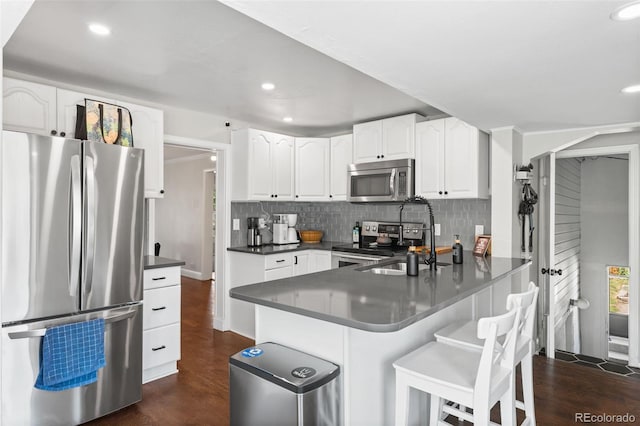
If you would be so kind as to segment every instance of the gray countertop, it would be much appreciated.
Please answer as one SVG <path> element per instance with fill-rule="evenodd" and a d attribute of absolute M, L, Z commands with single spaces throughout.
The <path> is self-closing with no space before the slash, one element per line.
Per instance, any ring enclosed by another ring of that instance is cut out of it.
<path fill-rule="evenodd" d="M 231 251 L 254 254 L 265 255 L 314 249 L 319 250 L 331 250 L 334 245 L 338 245 L 349 244 L 344 242 L 322 241 L 318 243 L 304 243 L 280 245 L 266 245 L 259 247 L 230 247 L 226 250 Z"/>
<path fill-rule="evenodd" d="M 185 265 L 185 261 L 177 260 L 163 257 L 155 256 L 144 255 L 144 269 L 151 269 L 167 267 L 180 266 Z"/>
<path fill-rule="evenodd" d="M 476 257 L 470 252 L 465 252 L 463 265 L 439 266 L 437 271 L 421 270 L 418 277 L 382 275 L 361 271 L 371 266 L 358 265 L 234 288 L 230 289 L 230 297 L 322 320 L 372 332 L 392 332 L 402 329 L 486 288 L 501 279 L 523 270 L 529 265 L 530 261 L 514 258 Z M 451 262 L 451 253 L 438 256 L 438 262 Z M 381 261 L 376 267 L 397 262 L 398 258 Z"/>

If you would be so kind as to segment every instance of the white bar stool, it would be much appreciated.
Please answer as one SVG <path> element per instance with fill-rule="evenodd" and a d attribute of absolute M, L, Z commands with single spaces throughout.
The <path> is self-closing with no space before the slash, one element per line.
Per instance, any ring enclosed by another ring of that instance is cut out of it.
<path fill-rule="evenodd" d="M 515 400 L 516 408 L 524 410 L 526 415 L 523 425 L 536 425 L 533 383 L 532 360 L 534 348 L 533 339 L 535 327 L 535 319 L 539 288 L 531 281 L 527 292 L 508 295 L 506 306 L 509 311 L 515 306 L 520 306 L 523 310 L 523 318 L 521 331 L 516 346 L 514 364 L 514 372 L 517 365 L 521 363 L 521 376 L 524 401 Z M 464 348 L 479 350 L 483 349 L 484 341 L 476 336 L 477 321 L 461 321 L 452 324 L 436 332 L 435 336 L 437 341 Z"/>
<path fill-rule="evenodd" d="M 482 351 L 473 350 L 438 342 L 430 342 L 393 363 L 396 374 L 396 403 L 395 426 L 406 425 L 408 421 L 409 397 L 409 389 L 414 388 L 430 394 L 430 425 L 447 424 L 440 420 L 443 411 L 482 426 L 490 424 L 490 410 L 497 401 L 501 402 L 501 420 L 503 425 L 513 425 L 515 421 L 515 393 L 513 375 L 513 363 L 521 313 L 521 308 L 516 308 L 503 315 L 480 319 L 477 328 L 478 336 L 484 340 Z M 444 404 L 445 399 L 474 409 L 472 415 Z M 497 339 L 505 335 L 504 344 L 500 344 Z"/>

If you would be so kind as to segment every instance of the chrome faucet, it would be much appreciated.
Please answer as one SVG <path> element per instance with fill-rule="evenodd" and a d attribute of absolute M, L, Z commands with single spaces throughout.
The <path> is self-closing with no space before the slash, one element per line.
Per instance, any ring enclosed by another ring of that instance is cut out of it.
<path fill-rule="evenodd" d="M 405 204 L 426 204 L 429 212 L 429 222 L 430 244 L 430 252 L 428 257 L 426 256 L 423 257 L 425 264 L 429 265 L 431 270 L 437 270 L 437 257 L 435 243 L 435 232 L 434 217 L 432 207 L 430 203 L 426 198 L 419 196 L 415 196 L 407 198 L 403 201 L 400 207 L 399 230 L 399 234 L 398 245 L 404 245 L 403 233 L 404 233 L 402 222 L 402 214 Z M 423 246 L 426 246 L 426 232 L 423 232 Z"/>

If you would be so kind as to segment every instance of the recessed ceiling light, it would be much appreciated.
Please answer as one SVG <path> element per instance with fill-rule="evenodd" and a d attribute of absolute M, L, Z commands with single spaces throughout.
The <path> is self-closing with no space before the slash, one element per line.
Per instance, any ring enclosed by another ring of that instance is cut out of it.
<path fill-rule="evenodd" d="M 626 93 L 630 93 L 628 94 L 635 93 L 640 93 L 640 84 L 636 85 L 634 85 L 626 87 L 621 90 L 621 92 Z"/>
<path fill-rule="evenodd" d="M 104 25 L 96 23 L 90 23 L 89 26 L 90 31 L 98 35 L 105 36 L 110 34 L 111 32 L 110 28 Z"/>
<path fill-rule="evenodd" d="M 293 120 L 293 118 L 291 117 L 284 117 L 283 120 L 285 122 L 292 122 Z"/>
<path fill-rule="evenodd" d="M 611 19 L 619 21 L 625 21 L 634 19 L 640 17 L 640 0 L 637 0 L 619 7 L 610 15 Z"/>
<path fill-rule="evenodd" d="M 263 90 L 270 91 L 276 88 L 274 84 L 269 82 L 266 82 L 261 85 L 261 86 Z"/>

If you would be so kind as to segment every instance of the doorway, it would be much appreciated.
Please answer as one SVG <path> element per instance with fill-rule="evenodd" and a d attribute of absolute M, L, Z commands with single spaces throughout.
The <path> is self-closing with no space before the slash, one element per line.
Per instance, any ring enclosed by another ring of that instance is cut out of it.
<path fill-rule="evenodd" d="M 612 359 L 638 367 L 638 297 L 637 278 L 630 274 L 620 277 L 624 272 L 638 270 L 638 239 L 631 237 L 638 234 L 638 145 L 573 149 L 553 153 L 539 160 L 541 201 L 539 248 L 540 270 L 539 281 L 543 286 L 543 336 L 548 356 L 554 357 L 557 350 L 580 354 L 605 360 Z M 624 304 L 629 311 L 623 315 L 610 311 Z M 617 297 L 625 303 L 615 303 Z"/>
<path fill-rule="evenodd" d="M 215 215 L 215 239 L 207 246 L 211 247 L 211 254 L 209 258 L 214 260 L 215 280 L 212 284 L 212 293 L 219 296 L 211 299 L 214 313 L 213 328 L 224 331 L 229 329 L 228 306 L 228 296 L 225 297 L 225 290 L 227 286 L 226 267 L 228 261 L 226 249 L 230 244 L 230 203 L 228 195 L 230 191 L 230 170 L 229 165 L 231 158 L 231 148 L 229 144 L 170 135 L 165 135 L 165 144 L 181 148 L 189 148 L 195 151 L 193 155 L 202 155 L 208 157 L 209 165 L 208 170 L 216 170 L 214 184 L 216 207 L 212 215 Z M 149 212 L 150 222 L 154 224 L 153 231 L 160 231 L 160 227 L 155 219 L 156 206 L 152 204 Z M 198 173 L 199 184 L 204 185 L 205 181 L 201 169 Z M 192 203 L 198 203 L 203 202 L 202 190 L 199 197 L 194 197 Z M 204 216 L 199 216 L 194 219 L 198 224 L 203 224 Z M 204 279 L 211 280 L 211 269 L 202 274 L 208 276 Z M 161 255 L 170 255 L 161 245 Z M 187 270 L 198 270 L 193 266 L 185 265 Z M 208 225 L 201 225 L 200 230 L 205 226 L 211 226 L 210 216 Z M 211 161 L 211 155 L 215 155 L 215 162 Z M 153 236 L 154 241 L 158 240 L 157 236 Z M 177 258 L 182 258 L 179 252 Z M 165 191 L 166 198 L 169 191 Z"/>

